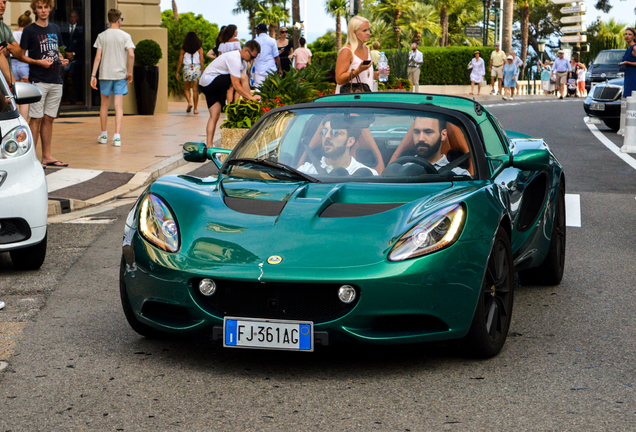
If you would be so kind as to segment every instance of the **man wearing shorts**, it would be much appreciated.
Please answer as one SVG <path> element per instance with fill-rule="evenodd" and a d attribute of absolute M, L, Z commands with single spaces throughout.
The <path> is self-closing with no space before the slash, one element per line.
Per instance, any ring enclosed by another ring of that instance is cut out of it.
<path fill-rule="evenodd" d="M 495 51 L 492 51 L 489 66 L 491 70 L 491 84 L 492 90 L 490 94 L 493 95 L 500 93 L 495 91 L 495 82 L 500 80 L 503 81 L 503 66 L 506 59 L 506 55 L 500 48 L 500 44 L 496 42 L 495 47 Z M 498 89 L 502 88 L 498 83 Z"/>
<path fill-rule="evenodd" d="M 123 19 L 119 10 L 111 8 L 108 12 L 110 28 L 99 34 L 94 45 L 97 50 L 91 75 L 91 87 L 97 91 L 97 72 L 99 66 L 99 88 L 101 97 L 100 114 L 101 133 L 98 137 L 98 143 L 106 145 L 108 141 L 107 124 L 108 113 L 111 92 L 114 96 L 115 118 L 115 133 L 111 144 L 116 147 L 121 147 L 121 138 L 120 133 L 123 120 L 123 96 L 129 93 L 127 85 L 133 81 L 132 71 L 134 62 L 134 45 L 129 34 L 120 29 Z"/>
<path fill-rule="evenodd" d="M 253 74 L 254 87 L 260 87 L 263 82 L 267 79 L 268 74 L 277 72 L 281 77 L 283 73 L 279 56 L 278 46 L 276 40 L 267 34 L 267 25 L 262 23 L 255 27 L 257 35 L 254 40 L 260 45 L 260 52 L 258 56 L 254 61 L 253 68 Z"/>
<path fill-rule="evenodd" d="M 206 144 L 209 148 L 213 146 L 215 129 L 222 110 L 226 103 L 227 92 L 231 86 L 236 92 L 246 99 L 253 100 L 260 100 L 260 96 L 251 94 L 247 80 L 241 80 L 241 70 L 243 61 L 249 62 L 256 58 L 260 52 L 260 45 L 254 40 L 249 40 L 242 49 L 229 52 L 219 56 L 206 67 L 199 81 L 199 87 L 201 91 L 205 96 L 210 115 L 206 129 Z"/>
<path fill-rule="evenodd" d="M 33 0 L 30 6 L 36 17 L 35 22 L 24 29 L 20 44 L 21 52 L 18 58 L 30 65 L 29 81 L 41 90 L 42 97 L 39 102 L 31 104 L 29 110 L 29 126 L 33 135 L 34 144 L 36 147 L 40 137 L 42 141 L 42 167 L 65 167 L 69 165 L 54 158 L 51 153 L 52 129 L 54 120 L 57 116 L 62 96 L 62 86 L 61 69 L 68 64 L 68 59 L 62 59 L 59 48 L 62 38 L 60 30 L 57 25 L 49 23 L 49 16 L 54 4 L 53 0 Z M 28 57 L 19 58 L 28 50 Z"/>
<path fill-rule="evenodd" d="M 554 62 L 553 69 L 556 73 L 556 80 L 557 96 L 561 99 L 563 99 L 566 93 L 567 76 L 571 69 L 570 61 L 564 58 L 564 51 L 559 49 L 558 54 L 558 58 Z"/>

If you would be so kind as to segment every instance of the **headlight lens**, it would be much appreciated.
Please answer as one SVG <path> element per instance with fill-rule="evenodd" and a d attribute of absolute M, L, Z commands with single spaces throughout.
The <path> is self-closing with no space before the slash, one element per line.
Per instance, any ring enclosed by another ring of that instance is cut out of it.
<path fill-rule="evenodd" d="M 0 158 L 8 159 L 21 156 L 27 153 L 31 147 L 32 143 L 31 135 L 28 127 L 22 126 L 18 126 L 4 136 L 0 145 Z"/>
<path fill-rule="evenodd" d="M 146 196 L 143 201 L 141 206 L 139 226 L 141 234 L 146 240 L 159 248 L 169 252 L 176 252 L 179 248 L 179 241 L 180 242 L 178 225 L 168 206 L 157 196 L 151 193 Z"/>
<path fill-rule="evenodd" d="M 388 257 L 390 261 L 400 261 L 420 256 L 437 251 L 450 245 L 456 241 L 459 237 L 463 228 L 466 215 L 465 207 L 461 204 L 457 204 L 439 210 L 423 219 L 423 220 L 401 237 L 391 250 Z"/>

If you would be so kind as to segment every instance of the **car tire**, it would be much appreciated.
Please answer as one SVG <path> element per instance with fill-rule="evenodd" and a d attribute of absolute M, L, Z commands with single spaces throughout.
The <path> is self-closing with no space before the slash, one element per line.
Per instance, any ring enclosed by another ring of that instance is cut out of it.
<path fill-rule="evenodd" d="M 38 244 L 24 248 L 10 251 L 10 256 L 14 267 L 18 270 L 36 270 L 40 268 L 45 260 L 47 247 L 47 234 L 45 234 L 43 240 Z"/>
<path fill-rule="evenodd" d="M 489 258 L 472 323 L 467 335 L 461 340 L 459 345 L 463 355 L 474 358 L 489 358 L 498 354 L 504 345 L 507 338 L 511 320 L 514 296 L 514 265 L 509 237 L 506 231 L 500 227 L 497 232 Z"/>
<path fill-rule="evenodd" d="M 552 233 L 548 253 L 546 257 L 540 266 L 519 272 L 519 276 L 523 285 L 531 285 L 552 286 L 557 285 L 561 282 L 564 272 L 566 245 L 566 220 L 565 197 L 565 188 L 562 183 L 559 189 L 554 217 Z"/>
<path fill-rule="evenodd" d="M 167 338 L 167 334 L 149 326 L 141 322 L 137 319 L 131 306 L 124 278 L 124 269 L 126 265 L 123 258 L 120 267 L 120 296 L 124 314 L 131 328 L 137 333 L 145 337 L 152 339 L 156 339 Z"/>
<path fill-rule="evenodd" d="M 615 132 L 616 132 L 619 130 L 620 126 L 620 120 L 614 119 L 610 120 L 604 119 L 603 121 L 606 126 Z"/>

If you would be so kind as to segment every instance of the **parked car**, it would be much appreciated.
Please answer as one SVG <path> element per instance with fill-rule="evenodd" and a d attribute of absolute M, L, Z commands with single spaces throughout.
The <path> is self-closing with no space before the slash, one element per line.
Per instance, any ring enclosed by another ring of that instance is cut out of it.
<path fill-rule="evenodd" d="M 624 78 L 618 78 L 597 84 L 589 93 L 584 102 L 584 108 L 588 116 L 598 118 L 604 122 L 606 126 L 615 131 L 619 130 L 620 124 L 621 100 L 623 92 Z"/>
<path fill-rule="evenodd" d="M 619 63 L 622 62 L 625 51 L 624 49 L 615 49 L 613 50 L 604 50 L 600 51 L 586 72 L 586 88 L 589 92 L 596 84 L 609 80 L 624 77 L 625 66 L 619 66 Z"/>
<path fill-rule="evenodd" d="M 263 116 L 234 149 L 206 148 L 204 143 L 185 143 L 183 150 L 186 161 L 214 161 L 220 174 L 204 178 L 185 175 L 160 177 L 146 189 L 129 213 L 125 227 L 120 274 L 120 294 L 125 317 L 136 332 L 149 337 L 205 332 L 228 347 L 313 351 L 315 346 L 342 343 L 388 344 L 456 340 L 468 356 L 491 357 L 500 352 L 507 337 L 512 316 L 516 271 L 524 283 L 554 285 L 562 280 L 565 258 L 565 185 L 563 169 L 544 140 L 504 131 L 495 117 L 477 102 L 459 97 L 405 93 L 368 93 L 326 96 L 313 103 L 276 108 Z M 444 156 L 429 162 L 429 153 Z"/>
<path fill-rule="evenodd" d="M 0 73 L 0 90 L 3 103 L 0 103 L 0 134 L 2 138 L 0 145 L 0 253 L 9 252 L 14 268 L 23 270 L 38 269 L 43 263 L 46 255 L 47 231 L 48 197 L 45 176 L 40 162 L 37 157 L 30 129 L 25 119 L 20 116 L 16 103 L 33 103 L 40 100 L 41 94 L 38 88 L 30 84 L 20 82 L 14 83 L 13 93 Z"/>

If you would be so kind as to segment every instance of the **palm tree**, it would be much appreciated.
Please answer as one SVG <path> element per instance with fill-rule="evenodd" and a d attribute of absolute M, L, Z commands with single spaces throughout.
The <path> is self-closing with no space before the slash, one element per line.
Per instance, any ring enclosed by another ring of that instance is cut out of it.
<path fill-rule="evenodd" d="M 512 38 L 513 16 L 513 10 L 514 0 L 504 0 L 502 31 L 502 38 L 501 49 L 506 53 L 510 51 L 512 47 Z"/>
<path fill-rule="evenodd" d="M 408 10 L 412 4 L 412 0 L 381 0 L 377 7 L 380 12 L 384 12 L 388 14 L 392 17 L 393 30 L 395 34 L 398 45 L 400 41 L 400 36 L 401 30 L 398 24 L 400 20 L 403 11 Z"/>
<path fill-rule="evenodd" d="M 256 27 L 255 18 L 255 13 L 259 10 L 260 2 L 257 0 L 237 0 L 237 7 L 232 10 L 232 15 L 239 15 L 243 13 L 248 13 L 249 29 L 251 32 L 253 39 L 255 36 L 255 25 Z"/>
<path fill-rule="evenodd" d="M 294 49 L 298 48 L 300 35 L 300 30 L 293 27 L 294 23 L 300 22 L 300 11 L 299 0 L 292 0 L 292 17 L 293 39 L 293 43 Z"/>
<path fill-rule="evenodd" d="M 598 29 L 593 37 L 599 45 L 603 47 L 602 49 L 616 49 L 625 48 L 626 44 L 623 35 L 624 31 L 628 24 L 616 21 L 613 17 L 606 21 L 600 21 L 598 24 Z"/>
<path fill-rule="evenodd" d="M 256 12 L 255 17 L 258 22 L 267 24 L 269 27 L 269 33 L 271 37 L 275 37 L 275 33 L 277 27 L 281 21 L 288 21 L 289 19 L 288 11 L 277 5 L 272 5 L 266 9 L 261 5 L 259 3 L 259 8 L 260 10 Z"/>
<path fill-rule="evenodd" d="M 388 47 L 392 45 L 393 33 L 392 27 L 385 21 L 381 19 L 377 18 L 370 21 L 370 29 L 372 37 L 372 41 L 377 41 L 382 45 L 380 46 Z"/>
<path fill-rule="evenodd" d="M 178 15 L 177 5 L 175 0 L 172 0 L 172 8 L 175 21 L 178 21 L 179 18 Z"/>
<path fill-rule="evenodd" d="M 325 10 L 330 16 L 335 17 L 336 21 L 336 48 L 338 52 L 342 47 L 342 41 L 341 16 L 347 16 L 349 7 L 348 0 L 327 0 L 325 4 Z"/>
<path fill-rule="evenodd" d="M 441 37 L 441 26 L 439 22 L 439 14 L 432 5 L 428 5 L 421 3 L 413 3 L 405 12 L 403 18 L 400 22 L 400 27 L 413 31 L 413 38 L 412 42 L 420 45 L 422 36 L 422 33 L 427 32 L 436 36 Z"/>

